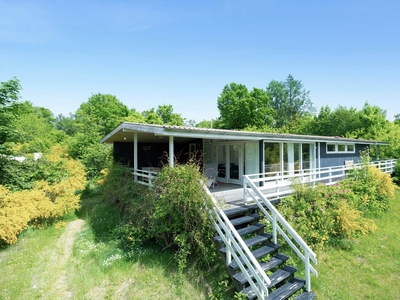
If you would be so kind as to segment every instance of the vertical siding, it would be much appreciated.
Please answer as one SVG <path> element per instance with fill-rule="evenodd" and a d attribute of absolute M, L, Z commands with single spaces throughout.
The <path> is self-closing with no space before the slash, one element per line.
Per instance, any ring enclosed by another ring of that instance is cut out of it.
<path fill-rule="evenodd" d="M 326 149 L 326 142 L 322 142 L 320 143 L 321 147 L 320 151 L 321 159 L 321 168 L 335 166 L 339 166 L 344 165 L 345 160 L 352 160 L 355 162 L 353 163 L 358 163 L 360 158 L 360 151 L 365 150 L 365 148 L 369 146 L 366 144 L 355 144 L 355 152 L 353 153 L 339 153 L 327 154 Z"/>

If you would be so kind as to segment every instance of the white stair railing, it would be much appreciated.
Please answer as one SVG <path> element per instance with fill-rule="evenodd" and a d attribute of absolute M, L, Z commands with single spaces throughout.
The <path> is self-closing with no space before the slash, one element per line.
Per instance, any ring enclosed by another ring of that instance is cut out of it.
<path fill-rule="evenodd" d="M 225 245 L 226 249 L 226 264 L 229 265 L 232 261 L 233 258 L 253 289 L 258 298 L 259 299 L 263 299 L 268 296 L 268 286 L 271 282 L 271 281 L 241 237 L 224 212 L 219 206 L 218 202 L 210 192 L 206 185 L 203 184 L 203 188 L 214 203 L 214 207 L 212 212 L 210 212 L 210 216 L 213 220 L 215 229 L 218 233 Z"/>
<path fill-rule="evenodd" d="M 286 220 L 278 211 L 272 203 L 266 199 L 264 195 L 256 185 L 250 179 L 246 174 L 243 178 L 247 193 L 246 198 L 249 197 L 256 203 L 258 207 L 272 224 L 272 229 L 273 241 L 276 245 L 278 241 L 278 234 L 280 234 L 300 258 L 303 262 L 305 266 L 306 285 L 306 289 L 309 293 L 311 290 L 311 282 L 310 275 L 311 271 L 315 276 L 319 276 L 316 270 L 311 264 L 312 261 L 317 264 L 316 254 L 311 249 Z"/>

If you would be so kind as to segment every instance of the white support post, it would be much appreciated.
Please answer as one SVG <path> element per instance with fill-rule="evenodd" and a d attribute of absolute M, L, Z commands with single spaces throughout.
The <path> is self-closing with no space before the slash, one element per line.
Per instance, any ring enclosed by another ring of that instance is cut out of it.
<path fill-rule="evenodd" d="M 274 244 L 277 244 L 277 214 L 275 213 L 273 213 L 273 222 L 272 226 L 273 236 L 273 240 Z"/>
<path fill-rule="evenodd" d="M 169 163 L 171 167 L 174 167 L 174 138 L 173 136 L 169 136 Z"/>
<path fill-rule="evenodd" d="M 311 290 L 311 286 L 310 269 L 310 255 L 308 251 L 305 251 L 305 268 L 306 284 L 306 288 L 307 292 L 310 292 Z"/>
<path fill-rule="evenodd" d="M 134 167 L 135 175 L 138 169 L 138 141 L 137 132 L 135 132 L 134 135 Z M 138 179 L 137 175 L 136 174 L 134 178 L 136 182 Z"/>
<path fill-rule="evenodd" d="M 230 247 L 226 247 L 226 265 L 229 266 L 231 264 L 232 260 L 232 255 L 230 249 Z M 227 241 L 229 246 L 233 245 L 232 244 L 231 240 L 228 236 Z"/>

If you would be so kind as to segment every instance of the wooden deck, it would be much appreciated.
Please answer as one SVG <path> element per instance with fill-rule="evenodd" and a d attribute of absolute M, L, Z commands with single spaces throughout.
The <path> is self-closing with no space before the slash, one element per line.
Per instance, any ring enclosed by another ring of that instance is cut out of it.
<path fill-rule="evenodd" d="M 228 207 L 242 206 L 244 205 L 243 192 L 243 186 L 233 184 L 218 182 L 214 188 L 210 188 L 210 192 L 216 199 L 220 201 Z M 271 184 L 271 188 L 263 187 L 261 190 L 266 197 L 274 195 L 276 192 L 276 187 Z M 281 192 L 289 190 L 289 187 L 280 187 Z"/>

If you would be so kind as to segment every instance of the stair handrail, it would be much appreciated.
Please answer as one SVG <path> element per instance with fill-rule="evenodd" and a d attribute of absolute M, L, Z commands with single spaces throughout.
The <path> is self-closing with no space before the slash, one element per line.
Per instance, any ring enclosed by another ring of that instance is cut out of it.
<path fill-rule="evenodd" d="M 268 287 L 271 283 L 270 279 L 262 268 L 259 263 L 245 243 L 220 206 L 215 198 L 204 183 L 202 183 L 203 188 L 207 194 L 212 200 L 214 205 L 213 210 L 210 214 L 210 218 L 212 219 L 215 229 L 218 233 L 223 241 L 227 250 L 226 255 L 226 264 L 228 265 L 232 262 L 232 256 L 243 273 L 259 299 L 263 299 L 269 295 Z M 251 278 L 249 274 L 253 275 L 253 279 Z"/>
<path fill-rule="evenodd" d="M 311 264 L 310 260 L 317 264 L 316 255 L 308 245 L 279 212 L 273 204 L 269 201 L 268 201 L 264 195 L 249 177 L 248 175 L 243 175 L 243 184 L 245 192 L 249 195 L 272 224 L 273 243 L 277 244 L 277 234 L 280 233 L 285 240 L 305 264 L 306 285 L 306 289 L 309 293 L 311 290 L 311 284 L 310 271 L 317 277 L 318 273 L 314 267 Z M 281 226 L 285 229 L 292 239 L 296 241 L 298 245 L 304 252 L 303 254 L 284 231 Z M 247 189 L 248 185 L 254 193 L 252 193 Z M 265 208 L 266 206 L 271 213 L 271 216 Z"/>

